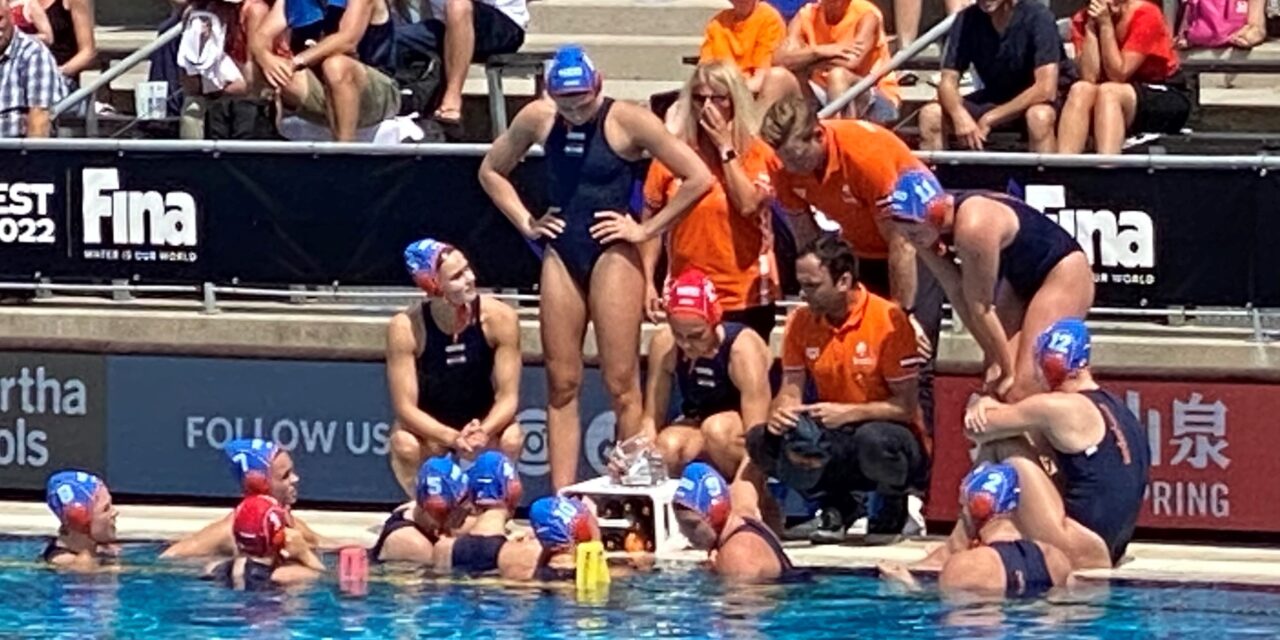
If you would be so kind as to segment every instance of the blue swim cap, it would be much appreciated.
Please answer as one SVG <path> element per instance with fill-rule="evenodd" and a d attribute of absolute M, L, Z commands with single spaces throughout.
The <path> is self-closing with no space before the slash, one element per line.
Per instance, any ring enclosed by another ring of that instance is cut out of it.
<path fill-rule="evenodd" d="M 550 95 L 563 95 L 593 91 L 596 87 L 599 76 L 594 65 L 581 46 L 572 44 L 560 47 L 555 53 L 546 73 L 546 88 Z"/>
<path fill-rule="evenodd" d="M 1089 330 L 1081 318 L 1065 318 L 1056 322 L 1037 338 L 1035 354 L 1036 361 L 1051 389 L 1060 386 L 1070 374 L 1089 365 L 1091 349 Z"/>
<path fill-rule="evenodd" d="M 928 170 L 922 167 L 907 171 L 899 176 L 887 201 L 887 211 L 892 218 L 900 220 L 921 223 L 928 222 L 936 225 L 941 223 L 948 198 L 947 194 L 934 175 Z"/>
<path fill-rule="evenodd" d="M 62 523 L 75 530 L 88 531 L 91 522 L 94 496 L 105 484 L 98 476 L 84 471 L 74 470 L 65 470 L 52 474 L 46 484 L 46 498 L 49 508 Z"/>
<path fill-rule="evenodd" d="M 478 456 L 467 474 L 469 491 L 474 503 L 479 506 L 506 506 L 513 509 L 518 503 L 522 493 L 522 486 L 515 468 L 504 454 L 496 451 L 485 451 Z"/>
<path fill-rule="evenodd" d="M 453 245 L 430 238 L 425 238 L 409 244 L 404 251 L 404 259 L 406 267 L 416 284 L 429 294 L 437 296 L 441 294 L 441 286 L 439 280 L 439 270 L 440 264 L 446 251 L 454 249 Z"/>
<path fill-rule="evenodd" d="M 223 449 L 228 458 L 231 470 L 244 495 L 270 494 L 270 464 L 281 449 L 274 443 L 261 438 L 231 440 Z"/>
<path fill-rule="evenodd" d="M 437 456 L 426 460 L 420 468 L 417 479 L 416 496 L 418 504 L 438 520 L 446 520 L 448 515 L 466 498 L 468 481 L 465 473 L 448 456 Z"/>
<path fill-rule="evenodd" d="M 674 496 L 675 504 L 691 509 L 702 515 L 716 531 L 720 531 L 728 519 L 730 511 L 730 499 L 727 483 L 720 473 L 708 464 L 701 462 L 693 462 L 686 466 Z"/>
<path fill-rule="evenodd" d="M 970 517 L 977 526 L 995 516 L 1008 513 L 1017 508 L 1020 494 L 1017 471 L 1009 464 L 995 464 L 984 462 L 974 469 L 961 482 L 961 501 L 968 509 Z"/>
<path fill-rule="evenodd" d="M 579 499 L 556 496 L 547 496 L 539 499 L 530 505 L 529 518 L 536 537 L 544 546 L 552 548 L 566 546 L 576 542 L 592 541 L 598 528 L 594 517 L 586 506 Z"/>

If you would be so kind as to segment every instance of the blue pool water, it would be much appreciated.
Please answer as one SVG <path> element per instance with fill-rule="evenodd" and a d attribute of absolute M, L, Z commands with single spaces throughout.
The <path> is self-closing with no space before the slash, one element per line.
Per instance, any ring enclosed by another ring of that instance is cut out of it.
<path fill-rule="evenodd" d="M 693 570 L 675 567 L 616 582 L 603 605 L 577 604 L 572 593 L 537 587 L 504 588 L 482 582 L 452 582 L 378 571 L 365 597 L 343 597 L 332 580 L 290 593 L 238 593 L 197 579 L 198 567 L 157 562 L 158 545 L 136 544 L 124 547 L 125 571 L 114 575 L 78 576 L 54 573 L 32 561 L 43 547 L 41 539 L 0 538 L 0 637 L 119 638 L 644 638 L 1182 638 L 1280 638 L 1280 593 L 1229 589 L 1111 586 L 1072 596 L 1072 603 L 1052 605 L 1030 602 L 980 607 L 947 606 L 934 597 L 897 594 L 869 576 L 850 573 L 820 574 L 810 583 L 768 587 L 728 587 Z"/>

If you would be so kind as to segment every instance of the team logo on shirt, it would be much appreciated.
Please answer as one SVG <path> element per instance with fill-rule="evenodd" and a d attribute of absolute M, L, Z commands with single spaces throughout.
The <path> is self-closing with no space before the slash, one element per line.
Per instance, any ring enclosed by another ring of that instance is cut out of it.
<path fill-rule="evenodd" d="M 855 347 L 854 354 L 852 361 L 855 366 L 874 366 L 876 360 L 870 353 L 867 343 L 864 341 L 859 341 Z"/>
<path fill-rule="evenodd" d="M 848 185 L 841 185 L 841 198 L 845 203 L 858 204 L 860 201 L 851 191 Z"/>
<path fill-rule="evenodd" d="M 817 347 L 807 347 L 805 353 L 807 360 L 815 360 L 819 357 L 820 353 L 820 349 Z"/>

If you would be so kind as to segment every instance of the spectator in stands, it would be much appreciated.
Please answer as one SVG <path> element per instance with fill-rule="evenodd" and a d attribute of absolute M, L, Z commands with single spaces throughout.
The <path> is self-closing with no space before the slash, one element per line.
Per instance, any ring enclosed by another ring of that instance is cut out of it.
<path fill-rule="evenodd" d="M 93 0 L 27 0 L 31 3 L 40 3 L 51 29 L 52 41 L 49 46 L 63 76 L 67 77 L 70 89 L 78 88 L 78 79 L 81 72 L 90 68 L 96 62 L 97 54 L 94 31 L 96 26 Z"/>
<path fill-rule="evenodd" d="M 894 33 L 897 39 L 897 45 L 898 51 L 907 48 L 917 37 L 921 19 L 923 0 L 892 0 L 895 29 Z M 956 13 L 966 7 L 973 0 L 943 0 L 947 15 Z"/>
<path fill-rule="evenodd" d="M 42 6 L 38 0 L 13 0 L 10 9 L 13 21 L 17 29 L 31 35 L 47 46 L 51 45 L 53 41 L 53 35 L 52 28 Z"/>
<path fill-rule="evenodd" d="M 920 110 L 921 149 L 943 150 L 948 136 L 953 136 L 965 149 L 982 150 L 991 131 L 998 128 L 1024 129 L 1032 152 L 1052 153 L 1056 147 L 1055 130 L 1061 97 L 1076 77 L 1075 68 L 1067 57 L 1052 13 L 1046 6 L 1031 0 L 981 0 L 962 11 L 952 28 L 945 48 L 937 100 Z M 972 64 L 983 88 L 961 97 L 960 78 Z"/>
<path fill-rule="evenodd" d="M 0 0 L 0 138 L 42 138 L 50 136 L 52 128 L 50 108 L 65 96 L 66 86 L 58 72 L 57 64 L 50 50 L 33 37 L 16 29 L 8 0 Z"/>
<path fill-rule="evenodd" d="M 409 48 L 410 54 L 430 52 L 443 54 L 445 89 L 433 118 L 445 126 L 455 126 L 461 124 L 464 84 L 470 64 L 483 61 L 493 55 L 515 53 L 523 45 L 530 15 L 525 0 L 428 0 L 423 7 L 424 20 L 419 23 L 401 26 L 396 32 L 397 46 Z"/>
<path fill-rule="evenodd" d="M 842 94 L 864 77 L 873 73 L 889 61 L 890 55 L 880 10 L 868 0 L 821 0 L 804 5 L 792 20 L 786 41 L 775 57 L 775 63 L 789 69 L 798 77 L 802 91 L 824 104 Z M 895 122 L 899 116 L 900 95 L 896 74 L 890 72 L 850 104 L 844 112 L 847 117 L 857 117 L 879 123 Z"/>
<path fill-rule="evenodd" d="M 693 266 L 708 275 L 715 286 L 727 321 L 744 323 L 768 340 L 776 319 L 776 301 L 780 295 L 778 271 L 774 254 L 771 205 L 773 194 L 767 167 L 774 151 L 757 136 L 759 124 L 743 75 L 729 62 L 700 63 L 683 89 L 676 111 L 684 114 L 676 134 L 711 168 L 716 180 L 711 190 L 667 233 L 668 271 L 674 276 Z M 663 163 L 652 162 L 645 185 L 645 218 L 662 210 L 681 185 Z M 659 283 L 653 282 L 662 242 L 656 238 L 641 247 L 647 285 L 647 309 L 651 320 L 657 320 Z"/>
<path fill-rule="evenodd" d="M 718 12 L 707 24 L 699 58 L 699 65 L 720 61 L 733 62 L 746 79 L 746 86 L 752 95 L 758 96 L 758 105 L 763 110 L 797 86 L 793 76 L 784 68 L 774 66 L 774 57 L 786 36 L 787 26 L 778 10 L 764 0 L 731 0 L 732 7 Z"/>
<path fill-rule="evenodd" d="M 398 114 L 399 106 L 399 89 L 391 77 L 394 54 L 394 29 L 386 0 L 350 0 L 322 3 L 318 0 L 277 0 L 261 29 L 250 34 L 249 50 L 269 85 L 278 92 L 284 106 L 308 121 L 328 125 L 336 141 L 353 141 L 358 128 L 370 127 Z M 295 53 L 291 59 L 274 51 L 275 40 L 290 29 L 290 50 Z"/>
<path fill-rule="evenodd" d="M 1092 128 L 1095 151 L 1104 154 L 1120 154 L 1127 133 L 1178 133 L 1190 114 L 1191 100 L 1174 46 L 1172 34 L 1158 6 L 1144 0 L 1094 0 L 1072 18 L 1072 33 L 1081 79 L 1070 88 L 1060 128 L 1060 153 L 1081 153 Z"/>
<path fill-rule="evenodd" d="M 923 431 L 917 401 L 917 372 L 924 360 L 917 350 L 915 332 L 901 307 L 868 291 L 858 280 L 857 263 L 849 244 L 835 236 L 824 235 L 801 250 L 797 263 L 797 277 L 806 306 L 796 309 L 787 320 L 782 357 L 783 378 L 768 425 L 754 427 L 747 433 L 747 449 L 753 463 L 794 490 L 821 502 L 821 524 L 811 539 L 816 542 L 841 542 L 847 529 L 862 513 L 854 492 L 876 491 L 884 500 L 867 525 L 869 536 L 894 537 L 902 531 L 908 516 L 908 488 L 920 484 L 928 468 L 929 437 Z M 817 403 L 802 404 L 802 395 L 809 382 L 816 386 Z"/>

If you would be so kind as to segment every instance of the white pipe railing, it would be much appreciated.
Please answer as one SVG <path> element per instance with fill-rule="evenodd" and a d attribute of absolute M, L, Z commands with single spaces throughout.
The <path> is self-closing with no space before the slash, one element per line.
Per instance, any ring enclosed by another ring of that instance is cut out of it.
<path fill-rule="evenodd" d="M 152 41 L 110 67 L 91 83 L 75 91 L 57 103 L 50 109 L 51 117 L 55 119 L 82 101 L 95 95 L 97 91 L 148 58 L 153 52 L 179 37 L 183 30 L 183 23 L 179 22 Z M 91 103 L 89 109 L 95 108 Z"/>
<path fill-rule="evenodd" d="M 818 114 L 820 118 L 829 118 L 843 110 L 850 102 L 877 83 L 881 78 L 897 69 L 904 63 L 945 35 L 950 30 L 959 13 L 948 15 L 916 40 L 893 56 L 886 64 L 876 68 L 872 73 L 864 77 L 843 93 L 829 102 Z"/>

